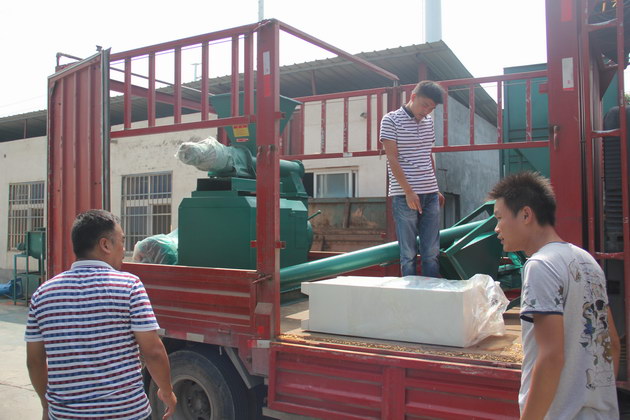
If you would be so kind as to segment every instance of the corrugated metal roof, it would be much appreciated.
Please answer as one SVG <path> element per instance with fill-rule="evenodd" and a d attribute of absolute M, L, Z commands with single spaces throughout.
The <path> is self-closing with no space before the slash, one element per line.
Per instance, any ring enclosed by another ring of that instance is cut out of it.
<path fill-rule="evenodd" d="M 392 86 L 392 82 L 366 68 L 338 57 L 282 66 L 280 70 L 280 86 L 281 94 L 288 97 L 297 97 L 364 89 Z M 434 80 L 446 80 L 472 78 L 471 74 L 443 41 L 435 42 L 361 53 L 356 55 L 397 75 L 401 85 L 418 83 L 419 63 L 426 63 L 428 70 L 428 78 Z M 26 137 L 46 135 L 46 110 L 29 113 L 0 118 L 0 141 L 5 141 L 23 138 L 26 125 Z M 482 89 L 476 89 L 476 96 L 475 100 L 476 112 L 491 123 L 496 123 L 496 102 Z M 123 111 L 122 96 L 111 98 L 110 105 L 111 125 L 121 124 L 123 120 Z M 230 92 L 231 76 L 224 76 L 209 80 L 210 92 L 214 94 Z M 146 102 L 144 98 L 132 98 L 132 121 L 142 121 L 147 119 Z M 200 82 L 187 83 L 182 90 L 182 97 L 200 103 Z M 173 106 L 157 102 L 156 113 L 158 118 L 173 115 Z M 464 105 L 468 105 L 468 91 L 457 91 L 450 94 Z M 172 94 L 173 88 L 167 87 L 158 90 L 166 94 Z M 183 114 L 197 112 L 184 108 Z M 313 78 L 316 91 L 312 92 Z"/>

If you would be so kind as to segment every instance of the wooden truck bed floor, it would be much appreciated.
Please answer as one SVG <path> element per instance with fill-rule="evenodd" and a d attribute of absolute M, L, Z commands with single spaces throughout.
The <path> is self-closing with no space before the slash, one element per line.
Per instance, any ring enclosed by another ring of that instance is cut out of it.
<path fill-rule="evenodd" d="M 309 318 L 308 300 L 281 306 L 281 333 L 279 340 L 312 345 L 354 347 L 382 352 L 411 353 L 426 356 L 466 359 L 509 365 L 520 365 L 522 360 L 521 331 L 518 308 L 514 308 L 504 314 L 504 318 L 506 325 L 506 334 L 502 336 L 492 336 L 471 347 L 463 348 L 366 338 L 362 337 L 346 336 L 307 331 L 301 329 L 301 320 Z"/>

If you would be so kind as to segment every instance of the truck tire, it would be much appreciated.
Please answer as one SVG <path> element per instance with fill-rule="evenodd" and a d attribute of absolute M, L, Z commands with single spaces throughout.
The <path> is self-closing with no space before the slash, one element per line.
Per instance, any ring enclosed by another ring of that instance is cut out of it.
<path fill-rule="evenodd" d="M 178 400 L 177 408 L 172 420 L 240 420 L 249 418 L 249 407 L 247 391 L 239 378 L 225 359 L 217 354 L 203 355 L 194 351 L 183 350 L 174 352 L 169 356 L 173 388 Z M 152 420 L 161 420 L 166 407 L 157 396 L 157 386 L 152 379 L 149 388 L 149 398 L 152 410 Z"/>

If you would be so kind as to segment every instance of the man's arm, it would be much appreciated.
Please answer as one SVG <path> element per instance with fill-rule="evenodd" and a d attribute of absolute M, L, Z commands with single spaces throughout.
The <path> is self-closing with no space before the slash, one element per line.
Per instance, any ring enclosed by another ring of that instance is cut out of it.
<path fill-rule="evenodd" d="M 134 330 L 135 338 L 138 344 L 146 365 L 152 378 L 158 386 L 158 397 L 166 404 L 167 408 L 163 418 L 165 420 L 174 414 L 177 402 L 177 399 L 173 392 L 170 373 L 170 366 L 167 353 L 156 330 L 139 332 Z"/>
<path fill-rule="evenodd" d="M 27 342 L 26 344 L 27 358 L 26 356 L 27 367 L 32 385 L 39 397 L 43 410 L 43 418 L 48 419 L 48 403 L 45 396 L 46 392 L 48 375 L 47 374 L 47 361 L 44 343 L 42 340 L 37 342 Z"/>
<path fill-rule="evenodd" d="M 611 349 L 613 361 L 613 368 L 615 377 L 617 377 L 619 368 L 621 347 L 620 340 L 617 332 L 612 313 L 610 307 L 608 307 L 608 328 L 610 336 L 611 344 Z"/>
<path fill-rule="evenodd" d="M 386 154 L 392 173 L 405 193 L 408 206 L 412 209 L 418 210 L 421 214 L 422 212 L 419 196 L 415 194 L 411 186 L 406 178 L 398 159 L 398 150 L 396 141 L 387 139 L 381 139 L 382 143 L 383 143 Z"/>
<path fill-rule="evenodd" d="M 534 330 L 535 339 L 538 346 L 538 354 L 533 369 L 531 381 L 527 399 L 520 420 L 537 419 L 544 418 L 555 397 L 564 363 L 564 328 L 562 315 L 554 314 L 533 314 Z"/>

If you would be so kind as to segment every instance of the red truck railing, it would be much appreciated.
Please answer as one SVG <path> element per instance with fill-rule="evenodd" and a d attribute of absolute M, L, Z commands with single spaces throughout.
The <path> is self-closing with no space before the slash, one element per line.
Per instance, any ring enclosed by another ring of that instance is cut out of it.
<path fill-rule="evenodd" d="M 478 78 L 441 81 L 439 82 L 450 94 L 445 96 L 442 111 L 442 121 L 443 137 L 437 140 L 433 152 L 474 151 L 549 147 L 549 140 L 533 140 L 532 111 L 531 97 L 533 80 L 546 76 L 546 71 L 536 71 Z M 361 90 L 294 98 L 303 103 L 297 112 L 299 120 L 292 122 L 300 128 L 285 134 L 283 151 L 285 151 L 283 158 L 300 160 L 374 156 L 383 154 L 382 145 L 379 140 L 380 122 L 384 114 L 405 103 L 415 85 L 411 84 L 397 87 Z M 504 142 L 503 111 L 503 89 L 506 82 L 517 82 L 525 84 L 526 88 L 525 104 L 526 114 L 525 141 Z M 476 119 L 479 115 L 476 109 L 477 92 L 483 85 L 495 85 L 497 100 L 493 104 L 497 122 L 494 138 L 479 138 L 476 134 Z M 449 102 L 455 100 L 452 94 L 457 90 L 460 97 L 465 94 L 469 111 L 469 136 L 465 144 L 451 139 L 449 133 Z M 329 132 L 327 115 L 330 105 L 342 103 L 343 109 L 342 130 L 337 130 L 336 135 Z M 363 124 L 351 124 L 348 116 L 349 104 L 354 101 L 365 103 L 366 110 Z M 305 121 L 310 112 L 320 117 L 319 138 L 306 136 Z M 319 145 L 316 152 L 306 152 L 308 142 Z M 364 141 L 357 141 L 360 136 L 364 136 Z M 361 131 L 357 135 L 352 130 Z"/>

